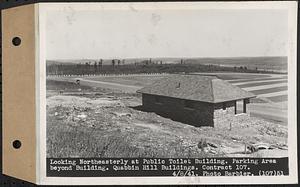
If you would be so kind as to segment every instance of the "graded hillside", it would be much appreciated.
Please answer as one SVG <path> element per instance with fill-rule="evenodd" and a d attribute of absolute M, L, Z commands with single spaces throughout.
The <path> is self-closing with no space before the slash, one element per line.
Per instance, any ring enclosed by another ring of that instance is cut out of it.
<path fill-rule="evenodd" d="M 244 115 L 240 115 L 234 120 L 225 118 L 218 122 L 214 128 L 210 127 L 195 127 L 166 118 L 150 112 L 145 112 L 141 110 L 141 97 L 137 94 L 120 92 L 102 88 L 94 88 L 87 86 L 81 86 L 74 83 L 58 81 L 47 81 L 47 157 L 162 157 L 227 157 L 244 156 L 251 157 L 274 157 L 287 156 L 287 126 Z"/>

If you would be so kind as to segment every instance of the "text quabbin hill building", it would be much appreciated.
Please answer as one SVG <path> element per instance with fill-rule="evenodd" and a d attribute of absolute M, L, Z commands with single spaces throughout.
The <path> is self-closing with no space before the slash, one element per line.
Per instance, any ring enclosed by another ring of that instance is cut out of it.
<path fill-rule="evenodd" d="M 243 100 L 243 107 L 241 107 L 242 114 L 247 112 L 247 104 L 250 103 L 250 98 L 256 97 L 255 95 L 214 76 L 190 75 L 182 75 L 178 74 L 169 76 L 139 90 L 137 92 L 142 94 L 143 110 L 156 113 L 164 117 L 170 118 L 173 120 L 189 124 L 195 126 L 214 126 L 214 121 L 218 118 L 229 117 L 233 117 L 238 113 L 237 106 L 237 101 Z"/>

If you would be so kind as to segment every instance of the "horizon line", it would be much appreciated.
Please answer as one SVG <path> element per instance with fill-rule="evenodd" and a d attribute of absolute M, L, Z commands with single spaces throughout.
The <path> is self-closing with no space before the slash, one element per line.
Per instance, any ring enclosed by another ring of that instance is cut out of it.
<path fill-rule="evenodd" d="M 66 60 L 92 60 L 99 59 L 108 60 L 117 59 L 115 60 L 122 59 L 156 59 L 162 58 L 169 59 L 204 59 L 206 58 L 211 59 L 217 59 L 234 58 L 259 58 L 266 57 L 264 58 L 279 57 L 288 57 L 287 55 L 284 55 L 280 56 L 235 56 L 217 57 L 135 57 L 117 58 L 118 57 L 112 58 L 83 58 L 69 59 L 65 58 L 57 59 L 46 59 L 46 61 L 53 60 L 51 61 Z"/>

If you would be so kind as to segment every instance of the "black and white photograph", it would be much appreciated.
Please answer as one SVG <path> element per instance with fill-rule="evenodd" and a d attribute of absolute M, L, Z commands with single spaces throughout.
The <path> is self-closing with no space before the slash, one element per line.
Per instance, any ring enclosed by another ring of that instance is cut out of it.
<path fill-rule="evenodd" d="M 295 133 L 296 129 L 295 112 L 291 104 L 295 98 L 296 74 L 295 48 L 292 41 L 296 27 L 292 21 L 297 17 L 291 13 L 291 4 L 278 3 L 268 7 L 261 3 L 197 3 L 179 2 L 175 3 L 93 3 L 89 4 L 63 3 L 58 6 L 49 6 L 43 14 L 42 33 L 43 56 L 41 66 L 44 72 L 45 104 L 45 153 L 47 160 L 47 177 L 88 177 L 115 176 L 140 176 L 148 177 L 159 176 L 159 172 L 169 172 L 160 176 L 207 176 L 214 178 L 218 176 L 286 176 L 292 173 L 290 160 L 296 144 Z"/>

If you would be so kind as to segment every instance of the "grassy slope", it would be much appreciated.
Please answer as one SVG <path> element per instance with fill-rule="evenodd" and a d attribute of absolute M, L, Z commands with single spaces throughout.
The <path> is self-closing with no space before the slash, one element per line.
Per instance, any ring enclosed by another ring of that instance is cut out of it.
<path fill-rule="evenodd" d="M 123 76 L 125 77 L 119 76 L 112 77 L 98 76 L 85 78 L 91 80 L 103 81 L 107 82 L 118 83 L 126 85 L 140 86 L 144 86 L 149 85 L 158 80 L 163 78 L 168 75 L 163 75 L 159 76 Z M 271 76 L 263 74 L 261 75 L 256 74 L 238 73 L 225 74 L 221 73 L 215 73 L 218 77 L 225 80 L 238 79 L 244 79 L 263 78 L 268 78 Z"/>

